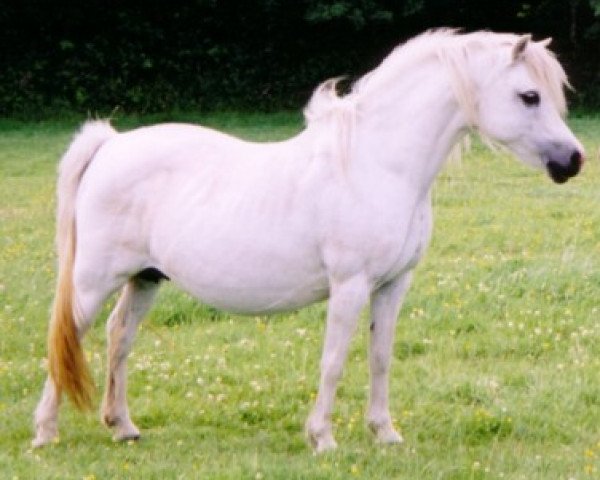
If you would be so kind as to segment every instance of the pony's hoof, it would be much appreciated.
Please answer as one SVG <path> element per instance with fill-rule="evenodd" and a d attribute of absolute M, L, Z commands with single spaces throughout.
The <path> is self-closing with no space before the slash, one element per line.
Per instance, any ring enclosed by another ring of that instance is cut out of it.
<path fill-rule="evenodd" d="M 116 442 L 122 443 L 123 442 L 129 442 L 138 441 L 141 437 L 140 433 L 139 432 L 136 434 L 129 434 L 121 435 L 115 434 L 113 437 L 113 441 Z"/>
<path fill-rule="evenodd" d="M 308 441 L 309 441 L 313 449 L 314 453 L 318 454 L 337 449 L 337 444 L 330 431 L 325 430 L 319 431 L 307 429 L 306 433 Z"/>
<path fill-rule="evenodd" d="M 319 420 L 318 417 L 311 415 L 307 421 L 305 427 L 305 435 L 313 449 L 314 453 L 318 454 L 333 450 L 337 448 L 337 444 L 332 434 L 331 425 L 328 421 Z"/>
<path fill-rule="evenodd" d="M 58 443 L 58 434 L 50 434 L 38 433 L 31 443 L 32 448 L 38 448 L 42 447 L 51 443 Z"/>
<path fill-rule="evenodd" d="M 391 445 L 396 444 L 402 444 L 404 441 L 403 437 L 399 433 L 393 429 L 392 429 L 381 432 L 378 432 L 376 436 L 377 442 L 383 444 L 387 444 Z"/>
<path fill-rule="evenodd" d="M 404 442 L 403 438 L 393 427 L 391 423 L 382 425 L 380 425 L 373 423 L 369 423 L 369 426 L 372 432 L 375 434 L 377 442 L 381 444 L 400 444 Z"/>
<path fill-rule="evenodd" d="M 134 424 L 130 421 L 121 421 L 112 424 L 113 432 L 113 441 L 118 442 L 137 441 L 140 437 L 140 432 Z"/>
<path fill-rule="evenodd" d="M 337 449 L 337 443 L 331 434 L 326 436 L 318 437 L 311 437 L 310 440 L 315 454 L 320 454 L 332 451 Z"/>
<path fill-rule="evenodd" d="M 32 440 L 31 445 L 34 448 L 39 448 L 51 443 L 58 443 L 58 432 L 57 423 L 55 419 L 37 420 L 35 424 L 35 438 Z"/>
<path fill-rule="evenodd" d="M 116 431 L 113 436 L 113 441 L 117 442 L 121 442 L 136 441 L 140 439 L 140 433 L 138 429 L 134 427 L 134 428 L 122 431 Z"/>
<path fill-rule="evenodd" d="M 101 418 L 105 425 L 113 430 L 113 441 L 118 442 L 134 441 L 140 439 L 140 432 L 133 422 L 130 419 L 128 415 L 126 416 L 103 414 Z"/>

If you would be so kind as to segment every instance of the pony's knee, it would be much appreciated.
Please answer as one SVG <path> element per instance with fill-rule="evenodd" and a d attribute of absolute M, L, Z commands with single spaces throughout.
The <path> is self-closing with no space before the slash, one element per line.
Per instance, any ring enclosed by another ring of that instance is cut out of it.
<path fill-rule="evenodd" d="M 370 360 L 370 367 L 372 375 L 381 376 L 388 374 L 390 367 L 390 359 L 388 355 L 377 352 L 372 352 Z"/>
<path fill-rule="evenodd" d="M 321 372 L 325 385 L 335 385 L 340 379 L 342 375 L 343 371 L 344 362 L 339 358 L 330 358 L 330 356 L 326 356 L 321 363 Z"/>

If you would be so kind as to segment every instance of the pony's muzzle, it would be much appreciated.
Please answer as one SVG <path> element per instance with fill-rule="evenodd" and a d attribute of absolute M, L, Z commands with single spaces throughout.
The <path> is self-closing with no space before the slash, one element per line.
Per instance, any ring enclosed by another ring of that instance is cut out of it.
<path fill-rule="evenodd" d="M 579 173 L 584 162 L 585 157 L 582 151 L 576 149 L 570 151 L 566 156 L 566 161 L 561 159 L 556 156 L 549 156 L 546 166 L 549 174 L 553 181 L 560 184 L 564 183 L 569 179 Z"/>

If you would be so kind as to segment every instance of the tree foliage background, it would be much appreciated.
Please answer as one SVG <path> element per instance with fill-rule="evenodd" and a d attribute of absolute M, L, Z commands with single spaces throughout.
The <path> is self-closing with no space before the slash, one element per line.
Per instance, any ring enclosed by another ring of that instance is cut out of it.
<path fill-rule="evenodd" d="M 0 116 L 42 116 L 67 110 L 88 111 L 106 114 L 117 107 L 127 112 L 151 112 L 177 109 L 202 110 L 219 108 L 260 109 L 297 108 L 304 103 L 317 83 L 331 76 L 348 75 L 351 79 L 374 67 L 395 45 L 426 29 L 443 26 L 533 33 L 535 38 L 554 37 L 553 49 L 557 52 L 577 90 L 573 97 L 574 104 L 589 108 L 600 108 L 600 0 L 236 0 L 85 0 L 3 0 L 0 11 Z"/>

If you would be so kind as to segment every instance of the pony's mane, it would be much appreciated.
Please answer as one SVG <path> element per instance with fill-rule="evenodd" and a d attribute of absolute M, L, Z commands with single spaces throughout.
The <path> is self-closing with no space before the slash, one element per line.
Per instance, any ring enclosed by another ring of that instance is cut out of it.
<path fill-rule="evenodd" d="M 448 69 L 455 96 L 471 126 L 477 126 L 477 108 L 473 85 L 466 75 L 469 58 L 474 51 L 504 48 L 511 52 L 521 37 L 517 35 L 484 31 L 462 34 L 452 29 L 438 29 L 426 32 L 398 46 L 382 61 L 380 65 L 357 81 L 349 94 L 343 96 L 337 95 L 336 86 L 339 79 L 329 80 L 318 86 L 304 111 L 307 126 L 319 120 L 348 117 L 350 112 L 361 100 L 373 93 L 384 91 L 387 86 L 420 63 L 435 57 Z M 570 87 L 565 72 L 556 58 L 546 47 L 549 41 L 530 42 L 522 60 L 534 79 L 546 92 L 561 113 L 566 112 L 566 103 L 564 93 L 564 86 Z"/>

